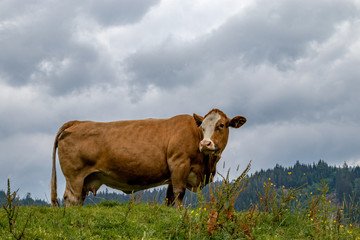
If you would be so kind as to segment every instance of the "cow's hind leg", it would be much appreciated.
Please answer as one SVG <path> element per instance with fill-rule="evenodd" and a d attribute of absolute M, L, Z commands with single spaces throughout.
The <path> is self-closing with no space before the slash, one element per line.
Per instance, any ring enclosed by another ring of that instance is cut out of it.
<path fill-rule="evenodd" d="M 84 190 L 83 187 L 84 180 L 82 179 L 77 179 L 70 181 L 72 180 L 67 179 L 66 182 L 66 188 L 64 194 L 64 199 L 65 205 L 66 207 L 73 206 L 79 206 L 83 205 L 85 198 L 86 195 Z"/>

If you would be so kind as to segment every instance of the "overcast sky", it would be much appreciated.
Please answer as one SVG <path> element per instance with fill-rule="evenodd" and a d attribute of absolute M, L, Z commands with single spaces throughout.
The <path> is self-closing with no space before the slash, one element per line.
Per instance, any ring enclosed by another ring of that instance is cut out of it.
<path fill-rule="evenodd" d="M 86 120 L 107 121 L 148 118 L 165 118 L 184 113 L 204 115 L 214 107 L 221 109 L 230 117 L 243 114 L 249 121 L 239 129 L 231 129 L 229 142 L 218 168 L 223 174 L 222 163 L 234 170 L 239 163 L 242 170 L 251 159 L 253 171 L 271 168 L 278 163 L 289 167 L 297 161 L 308 164 L 322 159 L 332 165 L 342 165 L 345 161 L 350 165 L 360 165 L 360 0 L 348 0 L 273 0 L 224 0 L 220 1 L 200 0 L 113 0 L 95 1 L 1 0 L 0 5 L 0 189 L 5 189 L 7 177 L 12 181 L 14 189 L 20 188 L 22 198 L 27 192 L 40 199 L 50 199 L 51 154 L 55 135 L 61 125 L 70 120 Z M 66 183 L 58 164 L 58 193 L 61 197 Z"/>

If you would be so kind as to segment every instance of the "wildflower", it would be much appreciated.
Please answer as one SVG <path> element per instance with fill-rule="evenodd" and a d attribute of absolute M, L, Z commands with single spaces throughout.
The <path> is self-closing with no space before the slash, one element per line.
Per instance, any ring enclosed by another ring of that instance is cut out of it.
<path fill-rule="evenodd" d="M 195 216 L 198 216 L 199 214 L 197 212 Z"/>
<path fill-rule="evenodd" d="M 204 208 L 204 211 L 206 211 L 206 208 Z"/>
<path fill-rule="evenodd" d="M 331 200 L 329 200 L 329 203 L 331 203 Z"/>
<path fill-rule="evenodd" d="M 334 224 L 335 223 L 338 221 L 334 220 Z"/>
<path fill-rule="evenodd" d="M 201 207 L 200 206 L 199 211 L 201 211 Z"/>
<path fill-rule="evenodd" d="M 310 192 L 311 195 L 314 193 Z"/>
<path fill-rule="evenodd" d="M 307 173 L 304 173 L 304 177 L 306 174 Z"/>
<path fill-rule="evenodd" d="M 313 221 L 313 218 L 311 218 L 311 221 Z"/>
<path fill-rule="evenodd" d="M 293 172 L 288 172 L 288 175 L 291 175 L 292 173 Z"/>
<path fill-rule="evenodd" d="M 340 228 L 343 228 L 345 226 L 341 225 L 340 224 Z"/>
<path fill-rule="evenodd" d="M 272 178 L 267 179 L 270 181 L 271 179 Z"/>
<path fill-rule="evenodd" d="M 354 225 L 350 224 L 350 228 L 351 227 Z"/>
<path fill-rule="evenodd" d="M 284 184 L 282 187 L 283 188 L 285 188 Z"/>
<path fill-rule="evenodd" d="M 192 215 L 194 212 L 194 210 L 192 210 L 191 213 Z"/>

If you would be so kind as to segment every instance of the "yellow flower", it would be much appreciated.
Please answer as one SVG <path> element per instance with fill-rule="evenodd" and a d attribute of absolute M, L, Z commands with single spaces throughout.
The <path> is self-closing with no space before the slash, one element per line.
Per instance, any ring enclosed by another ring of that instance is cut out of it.
<path fill-rule="evenodd" d="M 313 221 L 313 218 L 311 218 L 311 221 Z"/>
<path fill-rule="evenodd" d="M 272 178 L 267 179 L 270 181 L 271 179 Z"/>
<path fill-rule="evenodd" d="M 314 193 L 310 192 L 311 195 Z"/>
<path fill-rule="evenodd" d="M 282 187 L 283 188 L 285 188 L 284 184 Z"/>
<path fill-rule="evenodd" d="M 304 177 L 306 174 L 307 173 L 304 173 Z"/>
<path fill-rule="evenodd" d="M 341 225 L 340 224 L 340 228 L 343 228 L 345 226 Z"/>
<path fill-rule="evenodd" d="M 192 215 L 194 212 L 194 210 L 192 210 L 191 213 Z"/>
<path fill-rule="evenodd" d="M 206 211 L 206 208 L 204 208 L 204 211 Z"/>
<path fill-rule="evenodd" d="M 196 213 L 196 216 L 198 216 L 198 213 Z"/>
<path fill-rule="evenodd" d="M 289 175 L 293 174 L 291 173 L 293 172 L 288 172 Z"/>
<path fill-rule="evenodd" d="M 334 220 L 334 224 L 335 223 L 338 221 Z"/>

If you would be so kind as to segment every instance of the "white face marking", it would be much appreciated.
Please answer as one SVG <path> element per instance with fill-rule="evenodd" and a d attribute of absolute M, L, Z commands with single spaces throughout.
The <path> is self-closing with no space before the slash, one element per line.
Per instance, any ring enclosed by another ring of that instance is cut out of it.
<path fill-rule="evenodd" d="M 211 138 L 215 130 L 215 128 L 217 121 L 221 119 L 221 115 L 216 112 L 213 112 L 207 116 L 203 121 L 201 125 L 203 132 L 204 137 L 203 140 L 207 141 L 211 141 Z"/>

